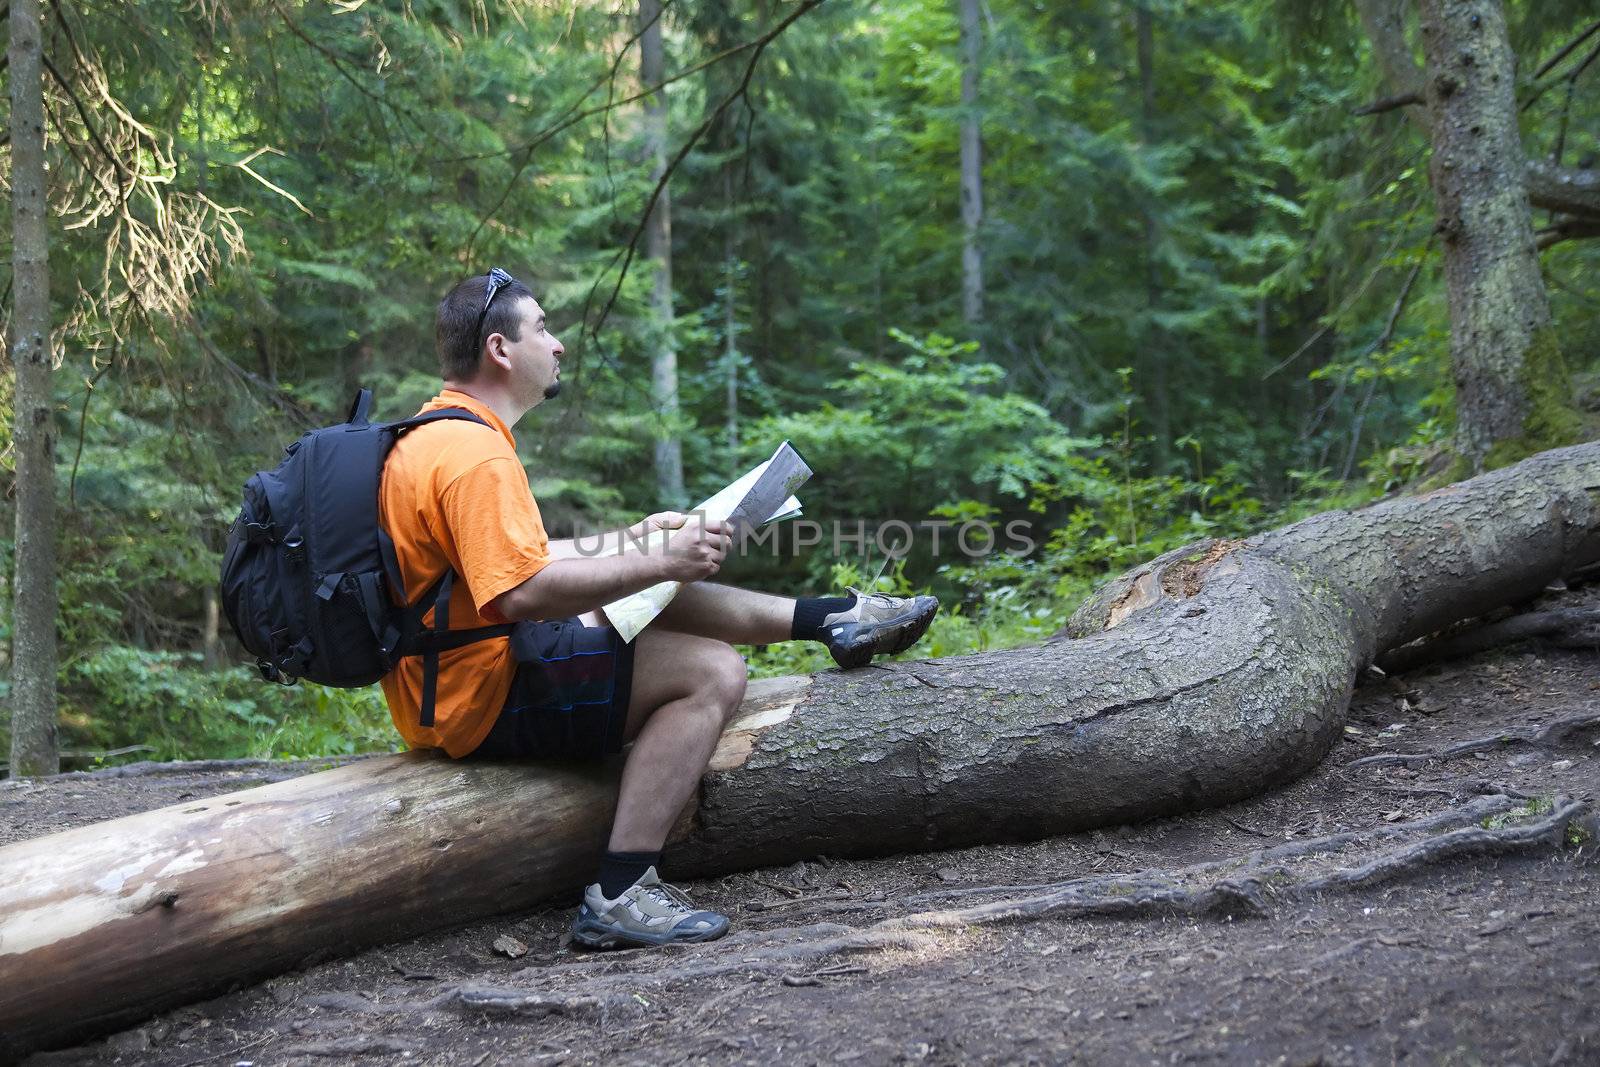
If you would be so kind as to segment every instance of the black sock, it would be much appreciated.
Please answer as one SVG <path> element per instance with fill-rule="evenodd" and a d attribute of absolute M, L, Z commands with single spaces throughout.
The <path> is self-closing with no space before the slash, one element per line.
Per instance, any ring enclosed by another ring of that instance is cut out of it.
<path fill-rule="evenodd" d="M 854 594 L 845 596 L 801 598 L 797 600 L 793 618 L 791 638 L 797 640 L 827 641 L 822 628 L 824 618 L 833 613 L 849 609 L 856 601 Z"/>
<path fill-rule="evenodd" d="M 661 854 L 660 850 L 652 852 L 623 852 L 607 851 L 601 862 L 597 878 L 603 894 L 608 900 L 614 900 L 635 883 L 651 866 L 658 866 Z"/>

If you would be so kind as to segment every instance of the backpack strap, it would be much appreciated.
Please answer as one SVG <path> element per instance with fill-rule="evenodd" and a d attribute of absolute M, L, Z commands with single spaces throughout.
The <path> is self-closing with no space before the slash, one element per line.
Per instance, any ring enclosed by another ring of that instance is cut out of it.
<path fill-rule="evenodd" d="M 368 425 L 373 396 L 371 390 L 366 388 L 361 388 L 352 404 L 347 422 L 354 425 Z"/>
<path fill-rule="evenodd" d="M 409 418 L 385 425 L 383 429 L 397 439 L 408 431 L 433 422 L 455 419 L 475 422 L 488 428 L 488 423 L 472 412 L 459 408 L 445 408 L 427 412 Z M 388 581 L 402 603 L 409 603 L 410 599 L 404 583 L 393 540 L 380 526 L 378 530 L 378 546 Z M 420 630 L 420 620 L 412 632 L 393 636 L 415 637 L 415 631 Z M 423 596 L 421 612 L 425 612 L 429 596 Z M 393 647 L 387 639 L 384 647 Z M 367 395 L 370 391 L 363 389 L 362 394 Z"/>
<path fill-rule="evenodd" d="M 456 576 L 453 568 L 447 570 L 407 612 L 403 625 L 407 631 L 399 650 L 399 655 L 420 655 L 423 659 L 423 688 L 420 712 L 420 726 L 433 728 L 440 654 L 483 640 L 510 636 L 515 624 L 509 623 L 451 631 L 449 627 L 449 602 Z M 426 628 L 422 627 L 421 620 L 431 605 L 434 612 L 433 626 Z"/>
<path fill-rule="evenodd" d="M 406 613 L 397 643 L 399 655 L 421 655 L 423 659 L 423 688 L 419 724 L 428 729 L 434 726 L 440 653 L 486 639 L 509 636 L 514 624 L 503 624 L 449 632 L 449 602 L 456 576 L 454 568 L 449 568 Z M 434 422 L 452 419 L 471 421 L 487 427 L 488 423 L 476 414 L 461 408 L 441 408 L 386 425 L 385 429 L 396 438 L 416 428 Z M 390 582 L 404 600 L 406 595 L 393 540 L 379 528 L 379 547 Z M 424 628 L 421 622 L 431 603 L 434 612 L 433 627 Z"/>
<path fill-rule="evenodd" d="M 387 424 L 385 429 L 397 437 L 413 429 L 433 422 L 452 419 L 475 422 L 486 427 L 490 426 L 484 419 L 470 411 L 460 408 L 441 408 L 421 413 L 406 419 Z"/>
<path fill-rule="evenodd" d="M 393 540 L 381 526 L 378 529 L 378 543 L 380 556 L 390 588 L 398 597 L 402 604 L 407 604 L 409 600 L 400 568 L 396 550 Z"/>
<path fill-rule="evenodd" d="M 431 646 L 423 655 L 423 681 L 421 715 L 421 726 L 431 728 L 434 724 L 434 717 L 439 659 L 439 649 Z M 432 629 L 437 632 L 449 631 L 449 600 L 453 588 L 455 573 L 454 568 L 449 568 L 437 584 L 437 593 L 434 603 L 434 621 Z"/>

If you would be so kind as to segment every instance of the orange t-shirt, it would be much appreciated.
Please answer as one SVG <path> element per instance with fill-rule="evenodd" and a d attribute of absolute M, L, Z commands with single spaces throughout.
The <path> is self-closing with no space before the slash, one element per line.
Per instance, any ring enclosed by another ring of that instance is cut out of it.
<path fill-rule="evenodd" d="M 546 531 L 508 427 L 481 400 L 448 388 L 424 405 L 420 413 L 447 407 L 466 409 L 489 424 L 447 419 L 404 433 L 388 456 L 381 483 L 378 521 L 394 542 L 407 598 L 414 604 L 450 566 L 457 572 L 448 615 L 451 630 L 486 626 L 507 621 L 483 614 L 491 601 L 536 574 L 550 561 Z M 506 638 L 493 638 L 441 653 L 436 692 L 435 724 L 431 729 L 420 726 L 423 662 L 420 656 L 405 657 L 381 683 L 395 726 L 411 748 L 441 748 L 456 759 L 473 751 L 488 733 L 505 703 L 517 665 Z M 423 622 L 432 626 L 431 608 Z"/>

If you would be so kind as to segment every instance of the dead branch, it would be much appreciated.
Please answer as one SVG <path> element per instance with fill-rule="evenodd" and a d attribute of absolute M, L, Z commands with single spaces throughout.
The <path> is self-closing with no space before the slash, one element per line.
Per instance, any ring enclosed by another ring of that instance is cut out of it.
<path fill-rule="evenodd" d="M 282 412 L 294 419 L 303 427 L 310 427 L 318 424 L 317 416 L 304 407 L 278 384 L 244 368 L 221 352 L 194 316 L 187 316 L 185 322 L 204 353 L 219 366 L 243 383 L 259 391 Z"/>
<path fill-rule="evenodd" d="M 1352 112 L 1353 116 L 1364 117 L 1384 113 L 1408 106 L 1424 104 L 1425 101 L 1421 93 L 1413 91 L 1398 94 L 1378 99 L 1369 104 L 1356 109 Z"/>
<path fill-rule="evenodd" d="M 1600 237 L 1600 219 L 1566 217 L 1538 230 L 1536 234 L 1536 244 L 1539 250 L 1545 250 L 1564 241 Z"/>
<path fill-rule="evenodd" d="M 1382 332 L 1363 356 L 1386 353 L 1391 345 L 1398 322 L 1411 292 L 1432 248 L 1435 235 L 1431 234 L 1408 274 L 1392 307 Z M 1374 374 L 1368 381 L 1364 394 L 1358 405 L 1352 424 L 1350 442 L 1340 480 L 1349 481 L 1358 453 L 1363 424 L 1378 381 L 1378 375 Z"/>
<path fill-rule="evenodd" d="M 1600 714 L 1586 714 L 1560 719 L 1536 730 L 1507 730 L 1490 736 L 1463 741 L 1430 753 L 1382 753 L 1353 760 L 1343 765 L 1344 769 L 1395 764 L 1408 766 L 1413 764 L 1447 760 L 1512 744 L 1526 744 L 1538 747 L 1558 747 L 1571 736 L 1600 724 Z"/>
<path fill-rule="evenodd" d="M 639 27 L 620 47 L 608 74 L 589 88 L 552 124 L 521 145 L 493 152 L 445 158 L 434 162 L 458 162 L 520 154 L 518 164 L 500 196 L 479 222 L 465 244 L 465 258 L 470 259 L 477 237 L 505 204 L 529 164 L 536 149 L 564 131 L 590 117 L 603 114 L 654 95 L 668 86 L 751 49 L 761 50 L 780 32 L 805 11 L 797 12 L 769 33 L 723 50 L 704 60 L 665 78 L 660 82 L 619 99 L 609 92 L 606 103 L 578 111 L 577 107 L 603 84 L 614 85 L 617 71 L 628 50 L 651 25 L 665 13 L 669 0 L 657 12 L 651 22 Z M 823 0 L 816 0 L 806 7 L 819 5 Z M 607 162 L 609 167 L 609 127 Z"/>
<path fill-rule="evenodd" d="M 105 159 L 109 162 L 119 175 L 119 185 L 123 179 L 130 183 L 136 179 L 124 161 L 111 151 L 98 130 L 82 100 L 47 55 L 41 53 L 41 59 L 45 68 L 59 87 L 68 97 L 81 119 L 92 141 Z"/>
<path fill-rule="evenodd" d="M 601 279 L 597 278 L 585 301 L 583 320 L 586 329 L 597 344 L 600 326 L 606 321 L 619 295 L 636 252 L 638 243 L 661 195 L 672 175 L 688 153 L 736 100 L 744 97 L 764 49 L 791 24 L 820 4 L 823 0 L 803 0 L 794 10 L 760 38 L 753 42 L 753 50 L 739 84 L 725 96 L 685 141 L 663 170 L 650 194 L 627 243 L 613 289 L 593 326 L 589 326 L 589 308 Z"/>
<path fill-rule="evenodd" d="M 1349 831 L 1265 847 L 1237 856 L 1193 865 L 1170 877 L 1180 882 L 1239 869 L 1278 870 L 1284 863 L 1342 851 L 1354 845 L 1370 845 L 1420 834 L 1454 830 L 1506 812 L 1531 799 L 1524 794 L 1489 782 L 1471 781 L 1444 795 L 1454 798 L 1473 793 L 1481 794 L 1461 806 L 1406 822 L 1387 823 L 1358 831 Z M 903 910 L 909 907 L 958 898 L 1026 893 L 1093 904 L 1098 898 L 1122 899 L 1142 887 L 1148 891 L 1154 877 L 1148 872 L 1136 873 L 1118 872 L 1054 882 L 941 889 L 891 899 L 820 903 L 804 910 L 807 916 L 876 910 Z"/>
<path fill-rule="evenodd" d="M 1385 674 L 1401 674 L 1441 660 L 1457 659 L 1519 641 L 1559 634 L 1580 632 L 1600 625 L 1600 610 L 1561 609 L 1549 611 L 1525 613 L 1460 633 L 1394 649 L 1379 657 L 1377 664 Z"/>
<path fill-rule="evenodd" d="M 56 3 L 57 21 L 74 64 L 66 70 L 47 57 L 44 63 L 60 96 L 70 103 L 77 118 L 58 118 L 53 122 L 60 143 L 77 166 L 66 168 L 56 194 L 61 203 L 58 210 L 68 230 L 100 229 L 104 235 L 98 286 L 81 291 L 57 333 L 74 339 L 76 347 L 98 348 L 121 339 L 131 318 L 116 313 L 131 306 L 169 318 L 181 314 L 189 305 L 199 282 L 209 275 L 226 253 L 244 254 L 243 233 L 234 217 L 238 209 L 222 207 L 201 194 L 171 189 L 176 166 L 170 140 L 143 123 L 113 94 L 109 76 L 92 51 L 83 49 L 64 5 Z"/>
<path fill-rule="evenodd" d="M 932 931 L 1069 916 L 1266 915 L 1275 900 L 1297 900 L 1313 894 L 1368 888 L 1454 859 L 1561 846 L 1567 823 L 1587 810 L 1581 802 L 1562 799 L 1546 814 L 1503 826 L 1482 826 L 1479 822 L 1516 806 L 1511 797 L 1495 796 L 1404 824 L 1380 826 L 1256 851 L 1243 856 L 1195 865 L 1169 874 L 1154 872 L 1073 880 L 1033 896 L 1005 899 L 965 908 L 927 911 L 885 919 L 861 928 L 828 923 L 736 934 L 710 945 L 634 956 L 641 969 L 610 972 L 618 956 L 585 959 L 552 967 L 527 967 L 510 977 L 537 987 L 466 984 L 451 986 L 427 1001 L 373 1005 L 363 1000 L 350 1007 L 318 1001 L 333 1010 L 402 1013 L 440 1009 L 530 1015 L 600 1012 L 631 1007 L 635 994 L 731 974 L 796 976 L 793 965 L 833 956 L 931 945 Z M 1348 866 L 1298 873 L 1288 862 L 1360 843 L 1367 845 L 1420 834 L 1424 835 Z"/>
<path fill-rule="evenodd" d="M 1596 21 L 1582 31 L 1535 71 L 1534 76 L 1535 81 L 1542 79 L 1591 36 L 1600 30 L 1600 21 Z"/>
<path fill-rule="evenodd" d="M 884 922 L 861 930 L 838 924 L 823 923 L 774 931 L 755 931 L 729 936 L 680 963 L 672 963 L 655 970 L 604 974 L 582 980 L 574 991 L 554 992 L 470 984 L 449 988 L 426 1002 L 397 1004 L 384 1010 L 408 1013 L 443 1008 L 523 1014 L 601 1010 L 630 1005 L 635 992 L 735 974 L 783 972 L 794 964 L 833 956 L 898 948 L 917 949 L 930 945 L 930 936 L 917 931 L 889 928 Z M 576 970 L 586 974 L 605 964 L 600 961 L 588 961 L 561 968 L 527 968 L 512 977 L 545 981 Z M 787 939 L 771 945 L 775 938 Z"/>
<path fill-rule="evenodd" d="M 621 106 L 614 98 L 615 81 L 622 62 L 632 47 L 648 29 L 663 17 L 672 0 L 663 0 L 650 20 L 638 26 L 617 50 L 607 74 L 596 80 L 583 94 L 576 98 L 554 122 L 517 149 L 444 159 L 434 162 L 462 162 L 520 152 L 521 157 L 496 202 L 479 221 L 465 243 L 465 256 L 470 259 L 477 238 L 485 226 L 495 217 L 506 202 L 531 161 L 537 148 L 570 127 L 597 113 L 608 113 L 613 107 Z M 579 111 L 580 106 L 602 86 L 608 86 L 607 104 Z M 691 68 L 630 99 L 642 98 L 693 72 L 695 68 Z M 607 158 L 609 168 L 609 140 Z"/>
<path fill-rule="evenodd" d="M 1411 222 L 1422 205 L 1422 196 L 1414 197 L 1400 224 L 1394 228 L 1390 242 L 1363 280 L 1299 347 L 1260 376 L 1263 381 L 1275 375 L 1297 359 L 1326 335 L 1365 293 L 1375 279 L 1388 265 L 1393 255 L 1409 232 Z M 1414 156 L 1407 158 L 1401 169 L 1411 166 L 1415 160 Z M 1314 426 L 1301 435 L 1302 441 L 1314 431 Z M 1403 306 L 1403 301 L 1397 299 L 1396 306 Z"/>
<path fill-rule="evenodd" d="M 382 109 L 390 111 L 411 124 L 429 140 L 437 144 L 444 143 L 443 139 L 426 126 L 418 116 L 409 109 L 404 108 L 376 93 L 361 82 L 347 67 L 344 60 L 335 52 L 317 40 L 290 17 L 277 0 L 270 0 L 270 5 L 291 34 L 327 60 L 334 70 L 360 94 L 376 104 Z"/>
<path fill-rule="evenodd" d="M 1529 97 L 1521 106 L 1521 111 L 1526 113 L 1544 94 L 1552 86 L 1565 82 L 1570 88 L 1586 70 L 1600 55 L 1600 45 L 1596 45 L 1581 62 L 1568 73 L 1559 78 L 1554 78 L 1539 82 Z M 1594 32 L 1592 26 L 1588 32 Z"/>

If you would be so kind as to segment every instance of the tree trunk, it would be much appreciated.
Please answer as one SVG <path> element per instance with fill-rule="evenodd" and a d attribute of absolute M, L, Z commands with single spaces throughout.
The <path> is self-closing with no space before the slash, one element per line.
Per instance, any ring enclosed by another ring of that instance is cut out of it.
<path fill-rule="evenodd" d="M 209 584 L 203 588 L 203 615 L 202 648 L 203 663 L 206 670 L 215 671 L 223 666 L 221 650 L 220 627 L 220 600 L 217 586 Z"/>
<path fill-rule="evenodd" d="M 1406 31 L 1406 14 L 1412 0 L 1355 0 L 1359 15 L 1384 80 L 1392 96 L 1422 98 L 1424 94 L 1424 73 L 1415 62 Z M 1525 163 L 1525 180 L 1530 201 L 1535 207 L 1587 219 L 1600 219 L 1600 174 L 1590 169 L 1563 167 L 1543 159 L 1527 159 Z M 1428 111 L 1419 102 L 1405 107 L 1406 117 L 1432 138 L 1432 120 Z"/>
<path fill-rule="evenodd" d="M 1168 363 L 1171 356 L 1168 340 L 1156 324 L 1155 315 L 1161 301 L 1161 291 L 1158 258 L 1161 235 L 1160 223 L 1153 205 L 1144 212 L 1147 340 L 1143 346 L 1146 375 L 1140 387 L 1148 390 L 1151 400 L 1154 455 L 1153 464 L 1156 473 L 1165 473 L 1170 465 L 1172 441 Z M 1155 88 L 1153 19 L 1147 6 L 1141 4 L 1135 9 L 1136 47 L 1140 93 L 1140 121 L 1141 139 L 1145 146 L 1155 145 Z"/>
<path fill-rule="evenodd" d="M 984 300 L 983 263 L 980 235 L 983 217 L 982 150 L 981 115 L 979 109 L 979 91 L 982 69 L 982 33 L 980 0 L 959 0 L 961 29 L 961 117 L 959 155 L 961 212 L 963 227 L 963 318 L 969 332 L 976 331 L 982 321 Z"/>
<path fill-rule="evenodd" d="M 1457 452 L 1478 469 L 1574 438 L 1578 427 L 1566 367 L 1553 329 L 1532 231 L 1531 205 L 1568 214 L 1551 232 L 1583 232 L 1591 222 L 1600 222 L 1600 175 L 1524 156 L 1514 95 L 1515 67 L 1500 0 L 1420 0 L 1426 70 L 1417 68 L 1406 33 L 1407 0 L 1357 0 L 1358 11 L 1390 91 L 1425 101 L 1404 111 L 1432 140 L 1431 175 L 1437 201 L 1451 320 L 1452 362 L 1457 385 Z"/>
<path fill-rule="evenodd" d="M 1380 71 L 1391 92 L 1397 96 L 1420 96 L 1422 91 L 1422 73 L 1417 67 L 1407 35 L 1406 16 L 1412 0 L 1355 0 L 1358 13 Z M 1426 118 L 1414 116 L 1426 126 Z"/>
<path fill-rule="evenodd" d="M 1209 542 L 1171 553 L 1110 583 L 1077 613 L 1068 639 L 1024 649 L 754 683 L 673 838 L 667 865 L 676 873 L 713 873 L 825 854 L 865 855 L 1031 838 L 1229 803 L 1288 780 L 1318 763 L 1341 733 L 1354 677 L 1380 651 L 1538 591 L 1552 578 L 1600 560 L 1600 442 L 1552 452 L 1422 497 L 1389 501 L 1359 512 L 1329 512 L 1243 542 Z M 411 754 L 370 760 L 299 779 L 0 848 L 0 1031 L 18 1052 L 121 1026 L 161 1009 L 289 968 L 311 955 L 348 950 L 528 905 L 584 880 L 612 817 L 617 766 L 500 765 Z"/>
<path fill-rule="evenodd" d="M 658 493 L 664 505 L 679 506 L 686 500 L 678 424 L 679 408 L 677 357 L 675 346 L 671 253 L 671 186 L 663 187 L 646 225 L 646 254 L 651 263 L 653 281 L 651 302 L 655 350 L 652 356 L 652 394 L 659 423 L 654 454 Z M 664 77 L 661 0 L 640 0 L 641 81 L 646 88 L 661 84 Z M 652 184 L 659 182 L 668 165 L 667 144 L 668 105 L 665 88 L 647 98 L 644 105 L 644 132 L 654 165 L 651 176 Z"/>
<path fill-rule="evenodd" d="M 737 337 L 737 290 L 738 268 L 734 201 L 733 197 L 731 167 L 725 167 L 723 176 L 726 223 L 724 230 L 725 285 L 724 302 L 725 424 L 726 442 L 729 454 L 729 475 L 737 477 L 739 465 L 739 429 L 738 404 L 740 363 Z"/>
<path fill-rule="evenodd" d="M 1499 0 L 1421 0 L 1422 36 L 1426 61 L 1425 95 L 1434 135 L 1430 171 L 1437 203 L 1451 323 L 1451 355 L 1457 391 L 1457 451 L 1481 469 L 1493 446 L 1547 436 L 1558 428 L 1544 425 L 1546 405 L 1570 405 L 1566 379 L 1538 261 L 1525 180 L 1526 167 L 1514 94 L 1515 64 Z"/>
<path fill-rule="evenodd" d="M 57 670 L 53 362 L 51 343 L 40 10 L 38 0 L 11 0 L 9 41 L 14 305 L 11 327 L 11 356 L 15 374 L 13 443 L 15 462 L 15 553 L 12 658 L 10 771 L 13 776 L 52 774 L 59 770 L 56 679 Z"/>

